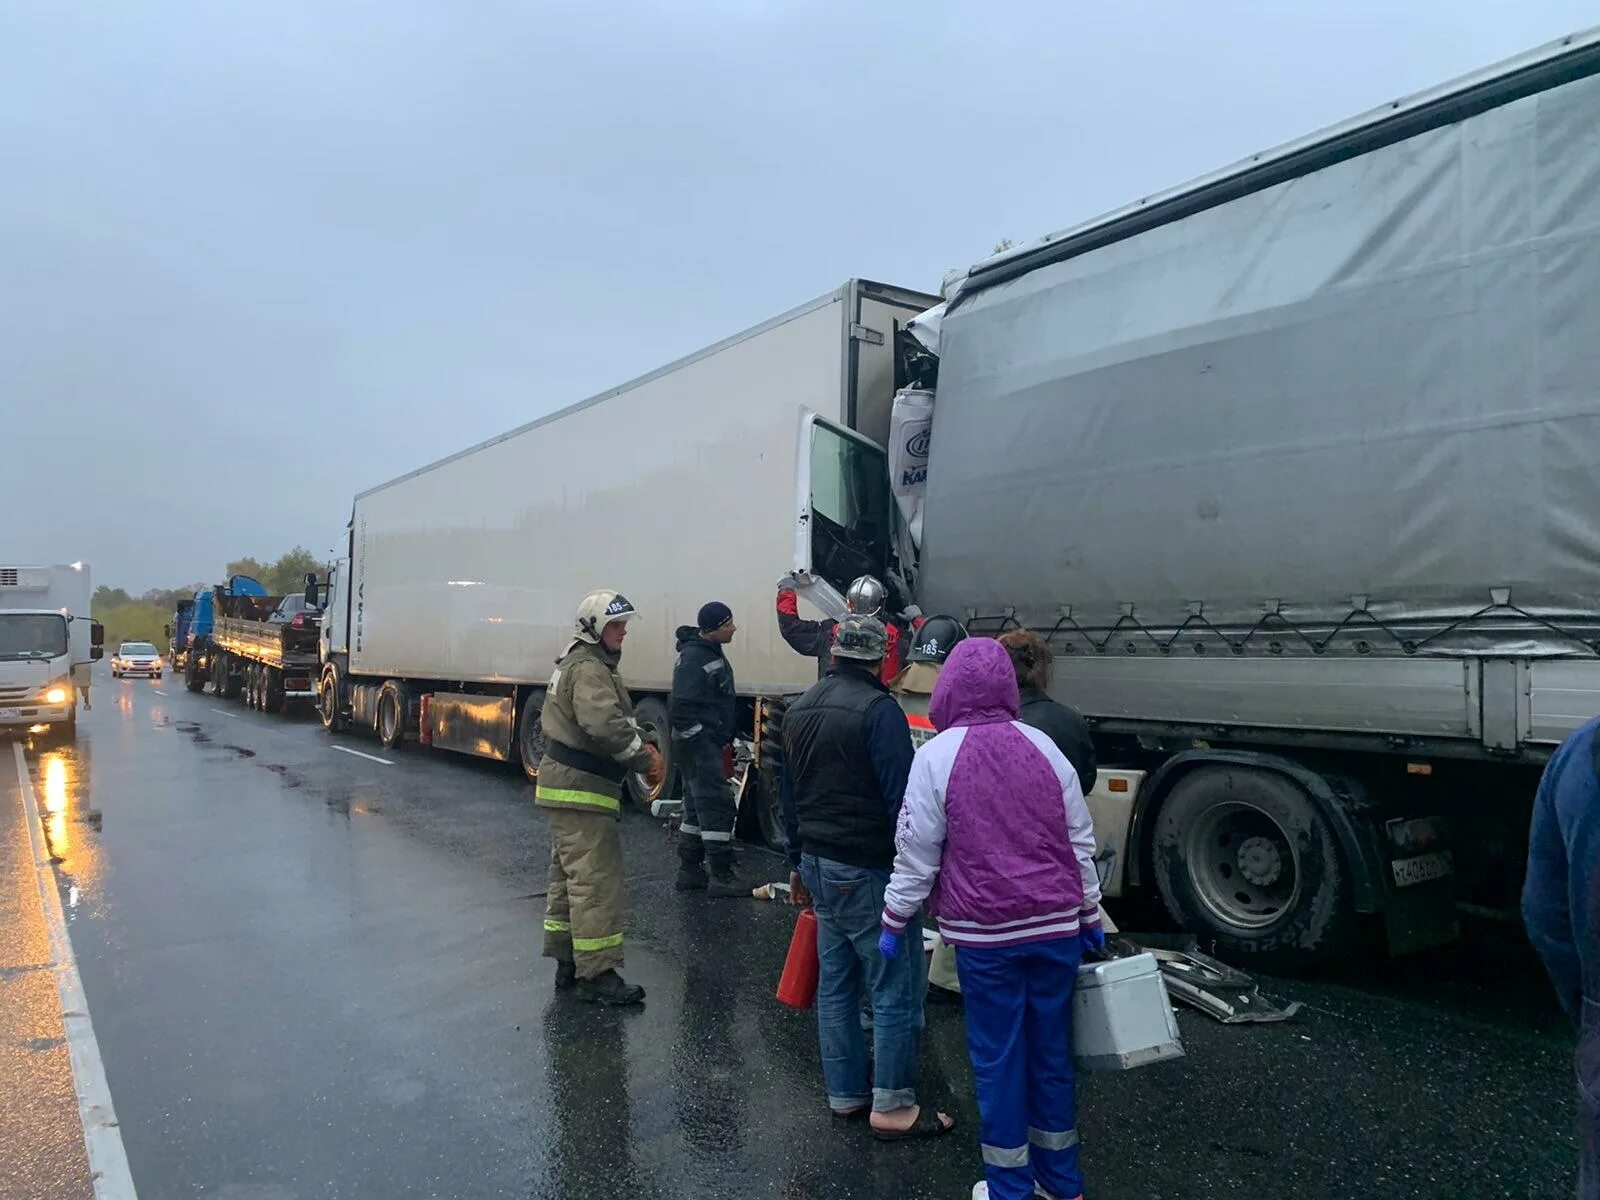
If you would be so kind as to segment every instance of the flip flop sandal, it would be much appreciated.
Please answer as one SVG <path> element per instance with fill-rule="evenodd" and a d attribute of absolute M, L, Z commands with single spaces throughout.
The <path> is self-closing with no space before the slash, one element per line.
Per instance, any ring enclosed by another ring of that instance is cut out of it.
<path fill-rule="evenodd" d="M 955 1118 L 951 1117 L 948 1124 L 941 1120 L 939 1112 L 930 1106 L 923 1106 L 912 1126 L 902 1131 L 883 1131 L 873 1128 L 873 1135 L 877 1140 L 885 1142 L 895 1142 L 909 1140 L 920 1140 L 940 1137 L 954 1130 L 957 1124 Z"/>

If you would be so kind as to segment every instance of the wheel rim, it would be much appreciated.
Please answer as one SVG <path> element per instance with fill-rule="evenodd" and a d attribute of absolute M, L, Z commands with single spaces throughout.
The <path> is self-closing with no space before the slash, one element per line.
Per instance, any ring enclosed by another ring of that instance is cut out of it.
<path fill-rule="evenodd" d="M 392 694 L 385 694 L 380 706 L 380 737 L 384 744 L 388 745 L 393 743 L 398 705 Z"/>
<path fill-rule="evenodd" d="M 1296 906 L 1302 887 L 1302 873 L 1295 843 L 1274 817 L 1254 804 L 1236 801 L 1214 805 L 1196 819 L 1185 838 L 1184 857 L 1197 898 L 1216 917 L 1227 924 L 1248 929 L 1260 929 L 1278 922 Z"/>
<path fill-rule="evenodd" d="M 536 772 L 545 750 L 545 740 L 538 714 L 532 714 L 532 719 L 525 717 L 522 726 L 520 751 L 525 767 Z"/>
<path fill-rule="evenodd" d="M 336 680 L 331 674 L 323 676 L 321 694 L 319 698 L 319 706 L 324 725 L 329 728 L 333 727 L 335 717 L 336 691 Z"/>

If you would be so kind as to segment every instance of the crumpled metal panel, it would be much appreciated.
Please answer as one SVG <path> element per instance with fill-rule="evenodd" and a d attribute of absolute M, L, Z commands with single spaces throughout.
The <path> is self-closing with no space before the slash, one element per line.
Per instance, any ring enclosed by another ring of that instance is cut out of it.
<path fill-rule="evenodd" d="M 1314 653 L 1300 638 L 1263 633 L 1263 622 L 1328 632 L 1358 613 L 1378 614 L 1401 632 L 1354 652 L 1583 654 L 1600 627 L 1600 78 L 1554 88 L 975 293 L 945 315 L 921 566 L 926 610 L 1005 614 L 1030 627 L 1061 628 L 1064 608 L 1090 638 L 1119 626 L 1214 638 L 1253 636 L 1238 652 Z M 1343 631 L 1333 651 L 1359 641 Z"/>

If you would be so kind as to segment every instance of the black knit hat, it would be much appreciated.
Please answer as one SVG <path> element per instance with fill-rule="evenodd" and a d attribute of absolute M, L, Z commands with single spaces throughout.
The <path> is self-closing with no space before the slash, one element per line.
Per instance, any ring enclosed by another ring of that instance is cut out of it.
<path fill-rule="evenodd" d="M 731 609 L 724 603 L 717 601 L 712 601 L 704 605 L 699 611 L 697 620 L 699 631 L 704 632 L 712 632 L 731 620 L 733 615 Z"/>

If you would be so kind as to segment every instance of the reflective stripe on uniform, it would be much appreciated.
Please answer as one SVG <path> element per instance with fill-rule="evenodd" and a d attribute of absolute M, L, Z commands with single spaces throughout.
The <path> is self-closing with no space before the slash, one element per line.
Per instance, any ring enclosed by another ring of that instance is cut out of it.
<path fill-rule="evenodd" d="M 703 835 L 700 827 L 690 824 L 685 823 L 680 825 L 679 830 L 680 834 L 687 836 L 699 837 Z"/>
<path fill-rule="evenodd" d="M 570 931 L 570 922 L 552 919 L 547 917 L 543 922 L 543 927 L 546 932 L 558 933 Z"/>
<path fill-rule="evenodd" d="M 642 749 L 644 744 L 640 735 L 636 732 L 632 740 L 627 748 L 619 754 L 615 756 L 618 760 L 624 762 L 636 754 Z"/>
<path fill-rule="evenodd" d="M 1030 1126 L 1028 1130 L 1028 1139 L 1031 1144 L 1047 1150 L 1065 1150 L 1078 1144 L 1078 1135 L 1075 1129 L 1057 1132 L 1040 1130 Z"/>
<path fill-rule="evenodd" d="M 712 842 L 731 842 L 733 836 L 731 832 L 720 832 L 704 830 L 699 833 L 703 841 Z"/>
<path fill-rule="evenodd" d="M 561 789 L 538 786 L 536 790 L 536 799 L 595 808 L 613 812 L 620 812 L 620 802 L 617 798 L 578 789 Z"/>
<path fill-rule="evenodd" d="M 597 938 L 586 938 L 574 937 L 572 941 L 574 950 L 580 952 L 594 952 L 615 947 L 621 946 L 623 942 L 623 934 L 619 932 L 615 934 Z"/>
<path fill-rule="evenodd" d="M 987 1144 L 980 1144 L 982 1159 L 986 1165 L 1002 1168 L 1013 1168 L 1029 1166 L 1029 1150 L 1027 1145 L 1013 1148 L 998 1147 Z"/>

